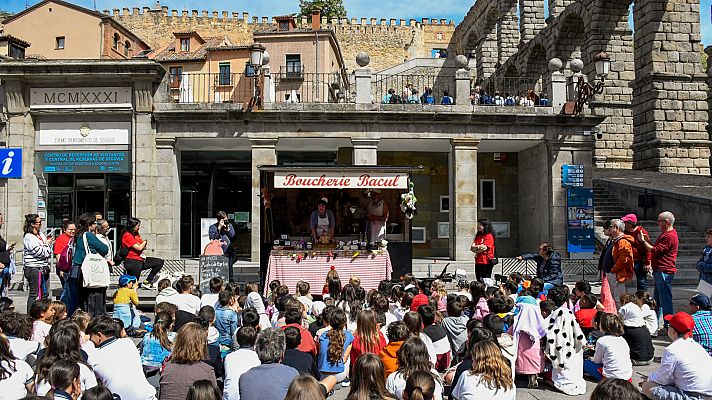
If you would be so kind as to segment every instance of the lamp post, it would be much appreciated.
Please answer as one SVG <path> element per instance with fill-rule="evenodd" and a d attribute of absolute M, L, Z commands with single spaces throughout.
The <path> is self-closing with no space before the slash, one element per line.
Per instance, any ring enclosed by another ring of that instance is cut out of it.
<path fill-rule="evenodd" d="M 266 48 L 257 42 L 249 47 L 250 58 L 249 63 L 254 72 L 254 89 L 253 96 L 250 101 L 248 106 L 248 110 L 252 110 L 255 106 L 258 108 L 262 106 L 262 101 L 259 83 L 260 70 L 263 64 L 263 60 Z"/>
<path fill-rule="evenodd" d="M 590 96 L 602 93 L 605 80 L 610 68 L 610 57 L 605 51 L 601 50 L 593 58 L 597 80 L 594 85 L 592 85 L 586 81 L 583 75 L 579 77 L 578 84 L 578 93 L 575 110 L 575 116 L 581 113 L 584 105 L 588 102 Z"/>

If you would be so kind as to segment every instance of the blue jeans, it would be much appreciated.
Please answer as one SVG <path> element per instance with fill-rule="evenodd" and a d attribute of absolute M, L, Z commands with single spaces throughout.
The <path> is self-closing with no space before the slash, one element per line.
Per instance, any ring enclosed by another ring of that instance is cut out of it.
<path fill-rule="evenodd" d="M 115 304 L 114 307 L 113 317 L 120 319 L 124 323 L 124 327 L 126 330 L 139 328 L 141 325 L 141 321 L 135 310 L 131 304 Z"/>
<path fill-rule="evenodd" d="M 673 302 L 671 285 L 674 278 L 674 274 L 669 274 L 659 271 L 653 271 L 653 275 L 655 283 L 654 299 L 657 304 L 657 314 L 659 319 L 662 316 L 673 314 Z M 667 328 L 669 322 L 665 321 L 664 324 L 664 328 Z"/>
<path fill-rule="evenodd" d="M 80 283 L 78 278 L 67 277 L 65 285 L 67 298 L 66 306 L 67 304 L 67 315 L 72 315 L 78 306 L 79 300 L 79 287 Z M 63 288 L 63 295 L 65 290 Z"/>
<path fill-rule="evenodd" d="M 587 374 L 597 381 L 600 381 L 604 378 L 599 370 L 602 368 L 602 364 L 595 363 L 589 359 L 585 359 L 583 367 L 585 374 Z"/>
<path fill-rule="evenodd" d="M 68 273 L 64 272 L 60 272 L 59 271 L 58 276 L 62 285 L 62 291 L 60 295 L 59 300 L 66 304 L 65 305 L 69 304 L 70 295 L 69 294 L 69 288 L 67 284 L 67 281 Z"/>
<path fill-rule="evenodd" d="M 648 287 L 647 276 L 647 272 L 644 266 L 644 260 L 634 262 L 634 270 L 636 278 L 637 290 L 641 290 L 645 291 Z"/>

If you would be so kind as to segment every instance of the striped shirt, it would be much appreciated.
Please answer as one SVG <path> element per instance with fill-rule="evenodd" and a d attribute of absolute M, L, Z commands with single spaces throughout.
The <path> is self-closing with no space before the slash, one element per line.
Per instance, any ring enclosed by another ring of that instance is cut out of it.
<path fill-rule="evenodd" d="M 692 334 L 693 339 L 698 343 L 712 356 L 712 312 L 701 310 L 691 314 L 695 324 Z"/>
<path fill-rule="evenodd" d="M 49 268 L 49 260 L 52 255 L 52 248 L 44 234 L 40 232 L 37 236 L 30 233 L 25 234 L 23 241 L 23 262 L 24 268 Z"/>

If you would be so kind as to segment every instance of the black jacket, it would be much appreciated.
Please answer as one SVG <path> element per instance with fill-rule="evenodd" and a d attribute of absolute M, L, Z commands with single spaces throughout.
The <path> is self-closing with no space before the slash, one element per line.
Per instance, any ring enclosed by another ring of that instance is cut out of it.
<path fill-rule="evenodd" d="M 7 267 L 10 263 L 10 253 L 7 249 L 7 243 L 5 239 L 0 236 L 0 263 Z"/>
<path fill-rule="evenodd" d="M 530 259 L 536 261 L 537 265 L 537 277 L 543 279 L 545 283 L 549 283 L 558 286 L 563 285 L 563 274 L 561 262 L 561 255 L 556 252 L 552 252 L 548 260 L 544 260 L 544 258 L 537 254 L 526 254 L 522 256 L 526 261 Z"/>

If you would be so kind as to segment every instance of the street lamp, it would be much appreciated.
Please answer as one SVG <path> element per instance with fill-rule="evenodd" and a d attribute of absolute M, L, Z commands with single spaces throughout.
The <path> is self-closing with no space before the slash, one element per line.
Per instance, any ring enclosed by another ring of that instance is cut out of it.
<path fill-rule="evenodd" d="M 260 70 L 263 64 L 265 51 L 266 49 L 263 45 L 256 43 L 249 47 L 250 58 L 249 63 L 254 72 L 254 89 L 253 96 L 250 101 L 248 106 L 248 110 L 251 110 L 255 107 L 261 107 L 262 105 L 261 92 L 259 86 L 259 82 Z"/>
<path fill-rule="evenodd" d="M 597 79 L 596 83 L 592 85 L 586 81 L 584 75 L 581 75 L 578 80 L 578 95 L 574 114 L 577 115 L 581 113 L 583 109 L 583 105 L 587 103 L 590 96 L 602 93 L 605 79 L 610 69 L 610 57 L 605 51 L 600 50 L 593 58 Z"/>

